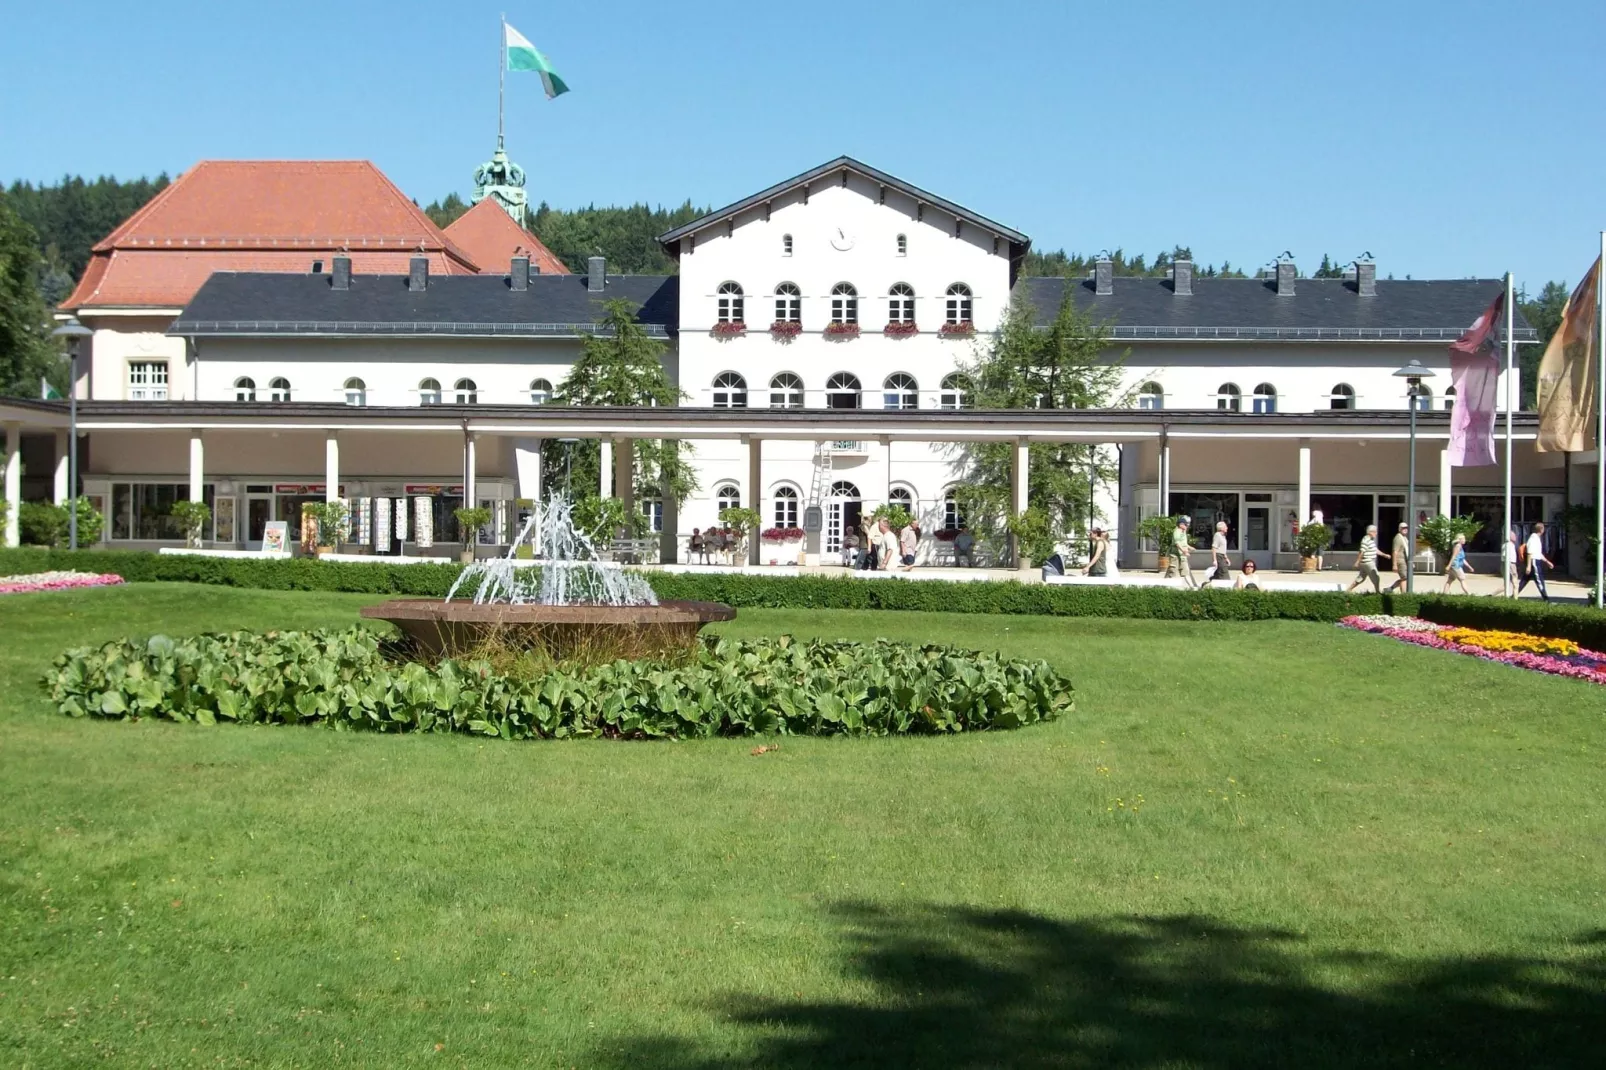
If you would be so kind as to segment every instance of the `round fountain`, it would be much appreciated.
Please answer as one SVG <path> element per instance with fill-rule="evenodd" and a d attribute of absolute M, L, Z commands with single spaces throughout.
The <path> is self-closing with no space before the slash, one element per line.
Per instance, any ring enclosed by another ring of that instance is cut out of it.
<path fill-rule="evenodd" d="M 601 559 L 591 539 L 575 527 L 571 500 L 558 495 L 536 509 L 505 557 L 466 566 L 442 602 L 434 599 L 399 599 L 361 609 L 361 617 L 389 621 L 410 637 L 425 655 L 456 658 L 492 647 L 537 650 L 555 658 L 613 659 L 663 656 L 690 650 L 705 623 L 734 619 L 736 609 L 720 603 L 681 601 L 660 602 L 643 576 Z M 538 560 L 517 560 L 513 553 L 527 540 L 535 545 Z M 470 600 L 458 600 L 459 591 L 472 592 Z"/>

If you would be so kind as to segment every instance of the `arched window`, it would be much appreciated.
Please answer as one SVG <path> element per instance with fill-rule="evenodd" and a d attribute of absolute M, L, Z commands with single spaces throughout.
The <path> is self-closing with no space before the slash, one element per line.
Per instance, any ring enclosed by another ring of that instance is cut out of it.
<path fill-rule="evenodd" d="M 715 496 L 717 511 L 721 512 L 727 509 L 740 508 L 741 504 L 740 492 L 737 486 L 726 482 L 716 489 Z"/>
<path fill-rule="evenodd" d="M 801 323 L 801 291 L 795 283 L 783 282 L 775 288 L 775 321 L 786 323 Z"/>
<path fill-rule="evenodd" d="M 1412 399 L 1415 408 L 1419 411 L 1431 411 L 1433 397 L 1432 388 L 1424 384 L 1420 384 L 1415 387 L 1415 393 Z"/>
<path fill-rule="evenodd" d="M 440 382 L 432 377 L 421 380 L 418 386 L 420 406 L 440 405 L 442 401 L 442 390 Z"/>
<path fill-rule="evenodd" d="M 1242 397 L 1240 388 L 1234 382 L 1221 384 L 1215 396 L 1217 409 L 1221 411 L 1241 412 Z"/>
<path fill-rule="evenodd" d="M 542 378 L 536 378 L 529 385 L 530 404 L 539 405 L 547 404 L 552 398 L 553 388 L 549 380 Z"/>
<path fill-rule="evenodd" d="M 790 257 L 793 253 L 793 237 L 790 233 L 782 235 L 782 255 Z"/>
<path fill-rule="evenodd" d="M 464 378 L 456 381 L 454 385 L 455 403 L 459 405 L 467 405 L 478 404 L 477 384 L 471 379 Z"/>
<path fill-rule="evenodd" d="M 288 402 L 291 398 L 291 388 L 289 380 L 283 377 L 275 377 L 269 384 L 270 395 L 269 400 L 275 402 Z"/>
<path fill-rule="evenodd" d="M 1159 383 L 1150 380 L 1139 387 L 1137 398 L 1137 406 L 1141 409 L 1157 410 L 1164 408 L 1164 393 Z"/>
<path fill-rule="evenodd" d="M 849 283 L 843 282 L 835 285 L 831 292 L 831 321 L 845 324 L 856 324 L 858 320 L 858 295 L 855 287 Z"/>
<path fill-rule="evenodd" d="M 944 377 L 941 382 L 941 391 L 939 397 L 939 404 L 942 409 L 956 410 L 968 407 L 967 394 L 971 385 L 963 373 L 954 372 Z"/>
<path fill-rule="evenodd" d="M 770 408 L 795 409 L 802 408 L 804 404 L 803 384 L 800 377 L 792 373 L 780 373 L 772 378 L 770 385 Z"/>
<path fill-rule="evenodd" d="M 347 405 L 360 407 L 366 405 L 366 383 L 360 378 L 354 377 L 346 380 L 344 384 L 344 397 Z"/>
<path fill-rule="evenodd" d="M 961 283 L 954 283 L 946 289 L 946 322 L 951 325 L 970 324 L 973 320 L 973 293 L 968 285 Z"/>
<path fill-rule="evenodd" d="M 737 373 L 728 371 L 717 376 L 713 383 L 712 405 L 717 408 L 747 408 L 747 385 L 744 377 Z"/>
<path fill-rule="evenodd" d="M 248 377 L 241 377 L 236 380 L 234 384 L 236 395 L 236 401 L 243 402 L 252 402 L 256 400 L 256 385 L 253 378 Z"/>
<path fill-rule="evenodd" d="M 918 409 L 919 405 L 918 384 L 914 377 L 906 373 L 899 372 L 888 376 L 884 383 L 883 409 L 909 410 Z"/>
<path fill-rule="evenodd" d="M 744 323 L 744 300 L 742 287 L 736 282 L 728 281 L 720 285 L 717 292 L 717 315 L 720 323 Z"/>
<path fill-rule="evenodd" d="M 909 488 L 900 486 L 889 489 L 888 496 L 889 505 L 900 506 L 913 517 L 914 513 L 914 494 Z"/>
<path fill-rule="evenodd" d="M 790 486 L 783 485 L 776 488 L 774 494 L 774 526 L 781 528 L 795 528 L 799 526 L 799 495 L 797 490 Z"/>
<path fill-rule="evenodd" d="M 861 496 L 860 491 L 854 483 L 847 481 L 839 481 L 832 484 L 830 497 L 848 500 L 859 500 Z"/>
<path fill-rule="evenodd" d="M 1444 393 L 1443 400 L 1443 407 L 1444 411 L 1453 411 L 1454 407 L 1456 391 L 1454 387 L 1447 387 Z"/>
<path fill-rule="evenodd" d="M 905 283 L 895 283 L 889 291 L 889 322 L 895 324 L 913 324 L 915 320 L 915 294 L 913 288 Z"/>
<path fill-rule="evenodd" d="M 1334 410 L 1349 410 L 1355 408 L 1355 393 L 1353 387 L 1345 383 L 1337 383 L 1329 395 L 1330 408 Z"/>
<path fill-rule="evenodd" d="M 908 241 L 906 235 L 901 233 L 896 236 L 896 255 L 900 256 L 906 256 L 908 251 Z"/>
<path fill-rule="evenodd" d="M 1276 413 L 1277 393 L 1275 387 L 1268 383 L 1261 383 L 1254 388 L 1252 403 L 1252 413 Z"/>
<path fill-rule="evenodd" d="M 844 409 L 856 409 L 860 407 L 860 395 L 861 385 L 859 379 L 851 373 L 843 372 L 834 375 L 828 380 L 826 388 L 827 408 Z"/>

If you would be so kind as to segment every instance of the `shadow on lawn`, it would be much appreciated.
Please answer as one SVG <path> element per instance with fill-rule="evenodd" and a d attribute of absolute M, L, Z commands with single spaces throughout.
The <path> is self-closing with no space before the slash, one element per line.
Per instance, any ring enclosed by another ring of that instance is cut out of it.
<path fill-rule="evenodd" d="M 738 997 L 714 1010 L 750 1033 L 742 1057 L 700 1050 L 677 1039 L 639 1037 L 601 1058 L 602 1065 L 708 1070 L 745 1066 L 791 1069 L 823 1067 L 1343 1067 L 1606 1067 L 1606 950 L 1601 932 L 1583 935 L 1568 964 L 1513 958 L 1412 960 L 1370 955 L 1314 956 L 1290 933 L 1230 928 L 1196 916 L 1067 923 L 1018 912 L 930 909 L 896 913 L 857 905 L 840 911 L 851 950 L 850 971 L 879 990 L 865 1003 L 782 1001 Z"/>

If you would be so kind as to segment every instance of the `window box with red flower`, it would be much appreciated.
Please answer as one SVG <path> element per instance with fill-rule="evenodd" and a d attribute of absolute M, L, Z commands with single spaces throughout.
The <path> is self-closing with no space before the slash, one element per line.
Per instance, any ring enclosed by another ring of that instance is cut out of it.
<path fill-rule="evenodd" d="M 769 329 L 773 338 L 785 342 L 790 342 L 801 334 L 802 330 L 801 323 L 795 320 L 776 320 L 771 325 Z"/>
<path fill-rule="evenodd" d="M 835 340 L 848 340 L 860 337 L 860 325 L 856 322 L 845 322 L 833 320 L 824 329 L 823 333 L 825 337 Z"/>
<path fill-rule="evenodd" d="M 744 336 L 747 328 L 745 322 L 740 320 L 723 320 L 715 323 L 711 332 L 714 337 L 720 339 L 726 339 Z"/>
<path fill-rule="evenodd" d="M 976 331 L 973 321 L 948 322 L 943 324 L 939 333 L 944 337 L 973 337 Z"/>
<path fill-rule="evenodd" d="M 790 542 L 803 540 L 805 533 L 801 527 L 771 527 L 763 531 L 761 535 L 762 540 L 766 542 Z"/>
<path fill-rule="evenodd" d="M 913 336 L 919 333 L 919 327 L 912 321 L 892 321 L 887 324 L 883 331 L 885 336 L 897 338 Z"/>
<path fill-rule="evenodd" d="M 935 532 L 933 537 L 936 541 L 944 543 L 951 543 L 956 539 L 959 532 L 957 528 L 944 528 Z"/>

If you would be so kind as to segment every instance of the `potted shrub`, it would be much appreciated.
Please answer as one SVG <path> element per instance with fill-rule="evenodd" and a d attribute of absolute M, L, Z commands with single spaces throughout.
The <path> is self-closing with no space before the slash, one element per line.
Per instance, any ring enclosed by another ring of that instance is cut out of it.
<path fill-rule="evenodd" d="M 21 502 L 18 511 L 18 525 L 22 544 L 48 547 L 59 545 L 64 539 L 66 528 L 66 509 L 44 502 Z"/>
<path fill-rule="evenodd" d="M 1418 543 L 1427 545 L 1435 555 L 1434 571 L 1442 569 L 1449 561 L 1457 535 L 1464 535 L 1469 541 L 1483 529 L 1483 522 L 1472 517 L 1451 517 L 1440 515 L 1424 521 L 1417 529 Z M 1589 511 L 1593 518 L 1593 506 Z"/>
<path fill-rule="evenodd" d="M 341 531 L 346 519 L 346 505 L 337 500 L 304 504 L 302 511 L 304 533 L 308 522 L 313 525 L 314 553 L 320 557 L 334 549 L 340 538 Z M 307 541 L 304 534 L 303 541 Z"/>
<path fill-rule="evenodd" d="M 1169 568 L 1172 546 L 1172 539 L 1176 524 L 1176 519 L 1170 515 L 1157 514 L 1145 518 L 1139 523 L 1138 532 L 1140 539 L 1152 540 L 1157 548 L 1157 570 L 1163 573 Z"/>
<path fill-rule="evenodd" d="M 461 507 L 454 510 L 453 514 L 458 523 L 462 548 L 460 554 L 460 560 L 465 564 L 473 562 L 477 531 L 491 521 L 492 517 L 489 508 L 477 507 Z"/>
<path fill-rule="evenodd" d="M 758 529 L 763 521 L 760 514 L 754 510 L 737 507 L 721 509 L 718 518 L 734 539 L 736 561 L 747 561 L 747 540 L 750 534 Z"/>
<path fill-rule="evenodd" d="M 911 523 L 913 518 L 903 506 L 892 504 L 882 504 L 875 509 L 871 518 L 876 521 L 886 519 L 892 532 L 900 532 Z"/>
<path fill-rule="evenodd" d="M 1295 546 L 1301 557 L 1301 572 L 1317 572 L 1318 558 L 1333 543 L 1333 533 L 1327 525 L 1320 523 L 1308 523 L 1299 529 L 1295 536 Z"/>
<path fill-rule="evenodd" d="M 201 548 L 205 527 L 211 519 L 211 512 L 208 506 L 203 502 L 185 500 L 176 502 L 169 508 L 170 515 L 179 522 L 185 535 L 186 545 L 191 548 Z"/>
<path fill-rule="evenodd" d="M 1056 541 L 1046 512 L 1034 506 L 1008 519 L 1007 526 L 1009 533 L 1014 536 L 1017 550 L 1017 568 L 1024 570 L 1044 561 L 1055 552 Z"/>

